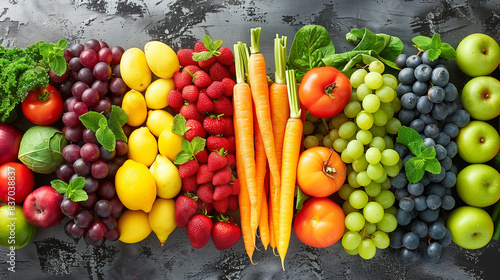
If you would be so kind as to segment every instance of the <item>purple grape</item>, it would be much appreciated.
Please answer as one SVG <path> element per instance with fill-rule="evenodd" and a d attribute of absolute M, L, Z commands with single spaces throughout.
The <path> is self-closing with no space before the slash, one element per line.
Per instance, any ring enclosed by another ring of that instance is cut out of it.
<path fill-rule="evenodd" d="M 85 67 L 78 71 L 78 80 L 83 82 L 90 86 L 95 80 L 95 78 L 93 74 L 92 69 Z"/>
<path fill-rule="evenodd" d="M 112 51 L 107 47 L 103 47 L 98 53 L 98 58 L 99 62 L 104 62 L 109 65 L 110 64 L 111 64 L 113 56 L 112 55 Z"/>
<path fill-rule="evenodd" d="M 97 191 L 100 185 L 99 181 L 91 176 L 86 176 L 85 179 L 85 183 L 83 189 L 88 193 L 93 193 Z"/>
<path fill-rule="evenodd" d="M 71 223 L 71 225 L 69 227 L 69 231 L 71 234 L 73 236 L 79 239 L 80 238 L 84 236 L 87 231 L 87 229 L 85 228 L 80 228 L 74 221 L 70 221 Z"/>
<path fill-rule="evenodd" d="M 76 71 L 70 70 L 69 76 L 71 80 L 75 81 L 79 81 L 78 74 L 78 72 Z"/>
<path fill-rule="evenodd" d="M 109 172 L 109 168 L 107 164 L 102 160 L 99 159 L 92 163 L 91 170 L 91 175 L 97 179 L 105 179 Z"/>
<path fill-rule="evenodd" d="M 119 64 L 112 66 L 112 76 L 117 78 L 121 78 L 120 64 Z"/>
<path fill-rule="evenodd" d="M 128 150 L 128 144 L 125 142 L 121 140 L 117 140 L 116 143 L 115 149 L 117 157 L 118 156 L 122 156 L 127 154 Z"/>
<path fill-rule="evenodd" d="M 99 185 L 99 187 L 97 191 L 98 196 L 102 199 L 110 200 L 111 199 L 116 195 L 116 190 L 114 184 L 108 181 L 101 181 Z"/>
<path fill-rule="evenodd" d="M 50 69 L 49 72 L 49 77 L 51 81 L 57 84 L 59 84 L 66 80 L 68 78 L 69 74 L 69 72 L 67 68 L 65 72 L 60 76 L 56 75 L 52 69 Z"/>
<path fill-rule="evenodd" d="M 63 124 L 69 127 L 74 127 L 78 126 L 81 122 L 78 115 L 74 112 L 67 112 L 63 114 L 62 119 Z"/>
<path fill-rule="evenodd" d="M 56 171 L 57 177 L 61 180 L 65 182 L 69 182 L 70 179 L 75 173 L 73 169 L 72 164 L 68 163 L 64 163 L 64 164 L 59 165 Z"/>
<path fill-rule="evenodd" d="M 68 62 L 69 70 L 70 70 L 78 72 L 79 70 L 83 68 L 83 65 L 82 65 L 79 57 L 74 57 Z"/>
<path fill-rule="evenodd" d="M 106 80 L 110 78 L 112 73 L 111 67 L 106 63 L 104 62 L 99 62 L 94 66 L 93 70 L 93 74 L 97 79 L 105 81 Z"/>
<path fill-rule="evenodd" d="M 82 135 L 84 127 L 83 125 L 79 125 L 75 127 L 69 127 L 65 126 L 62 131 L 63 135 L 71 142 L 75 143 L 80 141 L 83 139 Z"/>
<path fill-rule="evenodd" d="M 69 49 L 71 53 L 74 57 L 79 57 L 82 52 L 84 49 L 84 45 L 80 43 L 75 43 L 70 46 Z"/>
<path fill-rule="evenodd" d="M 92 68 L 97 64 L 98 60 L 98 56 L 96 51 L 92 49 L 85 49 L 80 55 L 80 61 L 83 66 L 87 68 Z"/>
<path fill-rule="evenodd" d="M 105 237 L 106 239 L 111 241 L 115 241 L 119 239 L 120 235 L 117 229 L 116 228 L 111 230 L 110 231 L 109 229 L 105 235 Z"/>
<path fill-rule="evenodd" d="M 98 93 L 99 95 L 99 99 L 101 99 L 105 97 L 109 90 L 109 85 L 107 81 L 105 81 L 97 79 L 92 83 L 91 88 L 95 89 Z"/>
<path fill-rule="evenodd" d="M 123 102 L 124 95 L 111 95 L 111 104 L 117 106 L 121 107 L 122 106 L 122 102 Z"/>
<path fill-rule="evenodd" d="M 75 202 L 67 198 L 64 198 L 61 203 L 60 206 L 60 208 L 63 214 L 70 218 L 73 218 L 78 211 L 80 206 L 78 202 Z"/>
<path fill-rule="evenodd" d="M 96 52 L 98 52 L 101 48 L 99 41 L 95 39 L 90 39 L 84 43 L 84 49 L 91 49 L 95 51 Z"/>
<path fill-rule="evenodd" d="M 75 103 L 73 107 L 74 112 L 79 116 L 80 116 L 88 112 L 88 107 L 84 103 L 79 101 L 80 102 Z"/>
<path fill-rule="evenodd" d="M 73 59 L 73 55 L 70 50 L 66 48 L 64 51 L 64 54 L 63 55 L 65 59 L 66 63 L 68 63 L 71 59 L 72 57 Z"/>
<path fill-rule="evenodd" d="M 116 77 L 109 82 L 109 89 L 113 94 L 117 95 L 121 95 L 125 93 L 127 89 L 127 87 L 125 83 L 122 78 Z"/>
<path fill-rule="evenodd" d="M 109 113 L 111 110 L 111 103 L 106 97 L 105 99 L 101 99 L 91 108 L 95 111 L 105 115 Z"/>
<path fill-rule="evenodd" d="M 111 50 L 113 58 L 111 63 L 112 65 L 116 65 L 120 64 L 120 61 L 122 56 L 125 51 L 122 47 L 118 46 L 115 46 L 111 48 Z"/>
<path fill-rule="evenodd" d="M 92 224 L 93 220 L 93 216 L 91 212 L 85 209 L 81 209 L 81 210 L 77 212 L 74 218 L 74 221 L 75 225 L 81 228 L 87 228 Z"/>
<path fill-rule="evenodd" d="M 101 217 L 100 220 L 106 227 L 107 231 L 115 229 L 117 225 L 117 220 L 110 215 L 106 217 Z"/>
<path fill-rule="evenodd" d="M 99 146 L 93 143 L 86 143 L 81 147 L 80 152 L 81 158 L 85 161 L 89 162 L 93 162 L 97 160 L 100 156 L 100 151 Z"/>
<path fill-rule="evenodd" d="M 104 48 L 108 48 L 109 50 L 109 45 L 104 41 L 100 40 L 102 41 L 99 41 L 99 46 L 100 44 L 101 49 Z"/>
<path fill-rule="evenodd" d="M 105 225 L 101 222 L 99 221 L 95 221 L 97 222 L 92 223 L 89 228 L 86 234 L 86 238 L 87 238 L 87 234 L 90 239 L 95 241 L 103 238 L 107 230 Z"/>
<path fill-rule="evenodd" d="M 67 79 L 61 83 L 58 88 L 59 91 L 64 99 L 65 99 L 69 98 L 72 94 L 71 90 L 74 83 L 72 80 Z"/>
<path fill-rule="evenodd" d="M 87 128 L 85 128 L 83 132 L 83 139 L 85 143 L 97 143 L 97 139 L 94 132 L 91 130 Z"/>
<path fill-rule="evenodd" d="M 81 81 L 78 81 L 73 84 L 71 91 L 74 97 L 78 99 L 80 102 L 83 93 L 85 90 L 89 88 L 89 86 L 85 83 Z"/>
<path fill-rule="evenodd" d="M 81 158 L 78 158 L 73 164 L 73 168 L 74 170 L 78 175 L 85 176 L 89 175 L 90 173 L 91 164 Z"/>
<path fill-rule="evenodd" d="M 89 88 L 85 90 L 82 95 L 82 101 L 86 106 L 90 107 L 95 105 L 99 99 L 99 95 L 97 91 L 95 89 Z"/>
<path fill-rule="evenodd" d="M 123 131 L 126 136 L 129 137 L 132 132 L 133 132 L 134 128 L 131 126 L 127 124 L 123 125 L 125 126 L 122 126 Z"/>
<path fill-rule="evenodd" d="M 102 199 L 98 201 L 97 201 L 94 207 L 94 210 L 97 215 L 97 216 L 105 218 L 105 217 L 109 217 L 111 214 L 112 207 L 111 203 L 108 200 Z"/>
<path fill-rule="evenodd" d="M 115 177 L 116 173 L 120 166 L 118 165 L 113 161 L 109 161 L 108 163 L 107 161 L 109 171 L 107 177 L 109 179 L 113 179 Z"/>
<path fill-rule="evenodd" d="M 87 210 L 92 210 L 94 207 L 98 199 L 97 194 L 95 193 L 88 193 L 88 199 L 85 201 L 81 201 L 80 204 L 81 207 Z"/>
<path fill-rule="evenodd" d="M 114 214 L 121 214 L 122 211 L 124 206 L 123 205 L 121 201 L 119 199 L 116 195 L 110 199 L 109 200 L 110 204 L 111 202 L 112 208 L 111 213 Z"/>
<path fill-rule="evenodd" d="M 76 102 L 78 102 L 78 98 L 77 100 L 74 96 L 71 96 L 66 99 L 63 104 L 63 111 L 66 112 L 74 112 L 73 107 Z"/>
<path fill-rule="evenodd" d="M 64 227 L 64 231 L 67 236 L 76 241 L 78 241 L 80 237 L 78 237 L 72 234 L 70 230 L 72 225 L 74 225 L 74 221 L 71 220 L 67 222 Z"/>
<path fill-rule="evenodd" d="M 101 155 L 101 159 L 106 160 L 104 161 L 109 161 L 113 159 L 115 157 L 116 153 L 116 149 L 112 151 L 111 152 L 107 150 L 102 146 L 100 146 Z"/>

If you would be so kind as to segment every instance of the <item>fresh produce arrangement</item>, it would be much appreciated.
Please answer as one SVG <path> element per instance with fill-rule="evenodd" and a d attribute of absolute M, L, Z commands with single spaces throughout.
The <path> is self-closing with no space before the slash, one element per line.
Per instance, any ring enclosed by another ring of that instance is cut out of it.
<path fill-rule="evenodd" d="M 202 249 L 211 241 L 217 250 L 228 250 L 240 242 L 253 265 L 256 248 L 270 249 L 280 258 L 283 269 L 290 265 L 286 258 L 292 234 L 309 247 L 325 248 L 339 242 L 347 254 L 371 260 L 381 250 L 392 250 L 397 263 L 405 267 L 419 263 L 434 264 L 443 261 L 450 243 L 473 250 L 500 239 L 500 82 L 491 75 L 500 65 L 500 46 L 493 38 L 484 34 L 472 34 L 465 37 L 456 48 L 442 41 L 439 34 L 413 37 L 415 53 L 403 53 L 404 45 L 400 38 L 355 27 L 345 36 L 354 49 L 338 54 L 326 28 L 318 25 L 306 25 L 299 29 L 290 45 L 287 36 L 275 35 L 273 57 L 262 54 L 261 28 L 251 28 L 248 42 L 223 43 L 206 35 L 191 48 L 175 50 L 163 42 L 151 41 L 140 47 L 125 49 L 94 39 L 70 44 L 64 39 L 52 45 L 41 41 L 24 49 L 0 47 L 0 93 L 2 100 L 0 113 L 0 244 L 13 250 L 28 245 L 36 232 L 62 224 L 68 238 L 96 247 L 105 246 L 105 242 L 139 243 L 154 232 L 162 246 L 169 246 L 168 237 L 175 230 L 183 230 L 193 249 Z M 471 77 L 462 88 L 451 83 L 449 67 L 454 59 L 461 72 Z M 30 125 L 21 128 L 12 122 L 21 118 Z M 38 182 L 42 175 L 51 179 L 49 184 Z M 11 230 L 7 221 L 15 218 L 16 228 Z"/>

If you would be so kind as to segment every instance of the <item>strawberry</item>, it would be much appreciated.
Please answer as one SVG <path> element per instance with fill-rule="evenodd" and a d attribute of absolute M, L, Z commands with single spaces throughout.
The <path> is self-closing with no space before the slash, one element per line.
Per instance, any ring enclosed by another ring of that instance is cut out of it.
<path fill-rule="evenodd" d="M 217 81 L 222 81 L 222 79 L 227 78 L 231 78 L 231 74 L 227 68 L 225 66 L 218 62 L 214 62 L 216 63 L 211 64 L 209 71 L 210 77 L 212 80 Z"/>
<path fill-rule="evenodd" d="M 197 197 L 201 200 L 208 203 L 212 203 L 212 201 L 214 193 L 214 189 L 211 183 L 206 183 L 199 186 L 196 192 Z"/>
<path fill-rule="evenodd" d="M 198 112 L 199 111 L 205 114 L 210 112 L 213 111 L 214 106 L 212 101 L 203 90 L 200 90 L 200 92 L 198 96 L 198 100 L 196 104 Z"/>
<path fill-rule="evenodd" d="M 233 136 L 229 136 L 227 137 L 228 143 L 228 153 L 232 153 L 233 155 L 236 151 L 235 142 L 235 137 Z"/>
<path fill-rule="evenodd" d="M 203 121 L 203 127 L 209 135 L 218 135 L 223 134 L 225 128 L 224 124 L 224 120 L 220 117 L 214 115 L 210 115 L 210 116 L 205 117 Z"/>
<path fill-rule="evenodd" d="M 225 47 L 221 46 L 218 50 L 220 53 L 217 57 L 217 61 L 225 65 L 230 65 L 234 63 L 234 56 L 230 48 Z"/>
<path fill-rule="evenodd" d="M 197 202 L 198 210 L 198 212 L 202 213 L 206 213 L 209 214 L 213 211 L 213 207 L 211 203 L 209 203 L 205 202 L 200 199 L 199 199 L 195 202 Z"/>
<path fill-rule="evenodd" d="M 174 108 L 180 108 L 184 103 L 184 98 L 182 97 L 182 93 L 178 90 L 176 89 L 174 89 L 170 91 L 167 98 L 168 105 Z"/>
<path fill-rule="evenodd" d="M 240 191 L 240 183 L 238 179 L 236 177 L 230 184 L 232 190 L 231 191 L 231 195 L 238 195 Z"/>
<path fill-rule="evenodd" d="M 215 246 L 219 250 L 224 250 L 229 248 L 236 244 L 239 240 L 241 236 L 241 231 L 238 225 L 231 220 L 233 219 L 223 219 L 226 217 L 222 217 L 219 221 L 214 224 L 212 228 L 211 235 L 212 240 Z"/>
<path fill-rule="evenodd" d="M 213 226 L 213 222 L 208 216 L 201 214 L 196 214 L 186 223 L 186 230 L 191 244 L 193 248 L 201 248 L 205 246 L 208 242 L 210 240 L 211 232 Z"/>
<path fill-rule="evenodd" d="M 212 65 L 217 61 L 215 56 L 212 55 L 209 59 L 201 61 L 198 61 L 198 66 L 203 69 L 205 68 L 209 68 Z"/>
<path fill-rule="evenodd" d="M 198 185 L 196 182 L 196 175 L 192 175 L 192 176 L 186 178 L 182 178 L 182 185 L 181 187 L 182 191 L 187 192 L 193 192 L 197 189 Z"/>
<path fill-rule="evenodd" d="M 199 166 L 198 162 L 195 160 L 193 159 L 179 165 L 178 170 L 179 174 L 181 178 L 186 178 L 192 176 L 198 172 Z"/>
<path fill-rule="evenodd" d="M 200 122 L 200 123 L 203 121 L 204 117 L 204 115 L 197 110 L 196 105 L 195 103 L 187 103 L 189 104 L 184 104 L 180 109 L 180 113 L 186 120 L 193 119 L 194 119 Z"/>
<path fill-rule="evenodd" d="M 227 152 L 223 149 L 220 150 L 211 152 L 208 157 L 208 165 L 210 170 L 212 171 L 216 171 L 220 169 L 225 167 L 227 163 L 227 159 L 225 156 Z"/>
<path fill-rule="evenodd" d="M 222 82 L 224 90 L 223 95 L 228 96 L 228 97 L 233 95 L 233 91 L 234 87 L 236 84 L 234 80 L 230 78 L 225 78 L 220 82 Z"/>
<path fill-rule="evenodd" d="M 186 85 L 182 90 L 182 97 L 186 100 L 193 103 L 197 101 L 199 93 L 199 89 L 194 85 Z"/>
<path fill-rule="evenodd" d="M 196 201 L 192 198 L 186 195 L 181 195 L 176 199 L 175 204 L 175 211 L 174 215 L 176 224 L 179 228 L 181 228 L 185 227 L 189 220 L 196 214 L 198 207 Z"/>
<path fill-rule="evenodd" d="M 181 72 L 176 72 L 173 74 L 173 78 L 175 86 L 178 90 L 182 90 L 184 87 L 184 86 L 192 84 L 192 76 L 187 72 L 183 72 L 185 71 Z"/>
<path fill-rule="evenodd" d="M 205 46 L 203 42 L 196 42 L 194 46 L 194 52 L 197 52 L 208 51 L 208 50 Z"/>
<path fill-rule="evenodd" d="M 225 96 L 221 96 L 218 100 L 214 100 L 214 111 L 213 109 L 214 114 L 219 115 L 223 114 L 225 117 L 229 117 L 233 115 L 233 106 L 230 99 L 229 98 Z"/>
<path fill-rule="evenodd" d="M 203 150 L 199 152 L 194 155 L 198 163 L 203 164 L 208 162 L 208 154 L 206 149 L 203 149 Z"/>
<path fill-rule="evenodd" d="M 210 171 L 207 164 L 201 164 L 196 175 L 196 182 L 201 185 L 202 184 L 209 183 L 212 181 L 214 174 L 214 172 Z"/>
<path fill-rule="evenodd" d="M 233 119 L 230 117 L 223 117 L 224 128 L 224 132 L 222 134 L 227 137 L 232 136 L 234 136 L 234 130 Z"/>
<path fill-rule="evenodd" d="M 201 123 L 198 121 L 194 119 L 188 119 L 186 122 L 185 126 L 190 128 L 190 129 L 186 131 L 184 135 L 186 140 L 190 141 L 194 138 L 198 136 L 198 137 L 205 138 L 206 136 L 206 132 Z"/>
<path fill-rule="evenodd" d="M 206 89 L 206 94 L 212 99 L 217 99 L 222 96 L 222 95 L 224 92 L 224 85 L 222 82 L 218 81 L 213 81 Z"/>
<path fill-rule="evenodd" d="M 234 169 L 236 165 L 236 159 L 234 153 L 228 153 L 226 156 L 227 162 L 226 166 L 232 169 Z"/>
<path fill-rule="evenodd" d="M 229 65 L 228 69 L 231 74 L 233 77 L 237 75 L 236 74 L 235 63 L 234 63 L 230 65 Z"/>
<path fill-rule="evenodd" d="M 202 69 L 196 64 L 197 65 L 189 65 L 183 68 L 182 72 L 185 72 L 191 75 L 200 70 Z"/>
<path fill-rule="evenodd" d="M 192 58 L 192 55 L 194 51 L 193 49 L 180 49 L 177 53 L 177 57 L 179 61 L 179 65 L 182 67 L 184 67 L 188 65 L 197 65 L 197 61 L 196 63 Z"/>
<path fill-rule="evenodd" d="M 228 206 L 228 198 L 224 198 L 226 199 L 218 200 L 213 200 L 212 203 L 213 206 L 216 211 L 220 213 L 224 214 L 227 212 Z"/>
<path fill-rule="evenodd" d="M 238 210 L 239 206 L 238 196 L 236 195 L 230 195 L 228 198 L 228 211 L 234 211 Z"/>
<path fill-rule="evenodd" d="M 174 114 L 179 114 L 180 112 L 180 108 L 182 107 L 179 107 L 175 108 L 177 107 L 172 107 L 172 112 L 173 110 Z"/>
<path fill-rule="evenodd" d="M 227 184 L 223 184 L 223 185 L 216 186 L 213 192 L 213 200 L 222 200 L 230 196 L 232 191 L 232 187 Z"/>
<path fill-rule="evenodd" d="M 198 88 L 202 88 L 207 87 L 212 83 L 212 79 L 210 77 L 205 71 L 201 70 L 199 70 L 193 74 L 193 82 Z"/>
<path fill-rule="evenodd" d="M 211 136 L 208 137 L 206 141 L 206 146 L 209 152 L 216 150 L 220 150 L 223 148 L 229 151 L 229 148 L 230 144 L 227 138 L 225 137 L 211 135 Z"/>
<path fill-rule="evenodd" d="M 212 183 L 215 186 L 224 185 L 222 184 L 227 184 L 231 181 L 232 177 L 231 170 L 228 168 L 223 168 L 216 171 L 215 172 L 213 176 Z"/>

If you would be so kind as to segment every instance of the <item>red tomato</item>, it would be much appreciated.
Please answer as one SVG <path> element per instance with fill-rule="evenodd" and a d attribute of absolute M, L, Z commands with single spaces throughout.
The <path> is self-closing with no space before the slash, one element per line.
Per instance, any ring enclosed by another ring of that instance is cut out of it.
<path fill-rule="evenodd" d="M 319 248 L 331 246 L 341 239 L 345 230 L 345 215 L 341 207 L 333 201 L 327 198 L 311 198 L 305 202 L 302 209 L 297 214 L 294 221 L 294 230 L 298 238 L 305 244 L 310 246 Z"/>
<path fill-rule="evenodd" d="M 297 169 L 297 183 L 302 191 L 306 194 L 313 197 L 327 197 L 339 190 L 344 183 L 346 178 L 346 167 L 338 153 L 331 149 L 324 147 L 318 146 L 316 147 L 310 148 L 302 152 L 299 158 Z"/>
<path fill-rule="evenodd" d="M 327 66 L 310 69 L 302 78 L 299 89 L 299 97 L 300 101 L 311 114 L 319 118 L 330 118 L 341 112 L 351 97 L 351 84 L 349 78 L 333 67 Z"/>
<path fill-rule="evenodd" d="M 35 181 L 34 176 L 31 170 L 24 165 L 20 163 L 14 162 L 10 162 L 4 164 L 0 166 L 0 199 L 5 203 L 13 202 L 18 203 L 22 203 L 25 199 L 29 193 L 33 192 Z"/>
<path fill-rule="evenodd" d="M 63 101 L 61 96 L 57 89 L 51 85 L 43 89 L 31 90 L 21 105 L 24 116 L 30 121 L 38 125 L 50 125 L 54 123 L 60 119 L 62 115 L 63 111 Z"/>

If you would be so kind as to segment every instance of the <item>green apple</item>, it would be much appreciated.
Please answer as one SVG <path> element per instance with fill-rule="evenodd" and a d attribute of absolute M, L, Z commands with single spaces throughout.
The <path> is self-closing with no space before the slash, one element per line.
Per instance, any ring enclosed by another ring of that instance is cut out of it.
<path fill-rule="evenodd" d="M 494 71 L 498 65 L 500 60 L 500 47 L 496 41 L 491 37 L 487 35 L 479 33 L 475 33 L 467 36 L 460 42 L 456 49 L 456 62 L 461 71 L 471 77 L 484 76 L 488 75 Z"/>
<path fill-rule="evenodd" d="M 472 121 L 467 125 L 460 129 L 459 133 L 456 138 L 456 143 L 458 147 L 458 153 L 463 160 L 470 163 L 484 163 L 494 158 L 500 148 L 500 137 L 496 129 L 491 125 L 483 121 Z"/>
<path fill-rule="evenodd" d="M 492 219 L 486 211 L 480 208 L 469 206 L 462 206 L 455 209 L 448 215 L 446 222 L 446 227 L 451 231 L 452 239 L 458 246 L 468 249 L 478 249 L 487 245 L 493 236 L 494 228 L 494 224 Z"/>
<path fill-rule="evenodd" d="M 12 249 L 18 249 L 23 247 L 29 243 L 35 235 L 36 229 L 33 225 L 29 224 L 25 217 L 23 213 L 23 208 L 19 205 L 10 203 L 4 205 L 0 207 L 0 245 Z"/>
<path fill-rule="evenodd" d="M 471 164 L 460 171 L 457 176 L 456 190 L 461 199 L 468 205 L 476 207 L 485 207 L 495 204 L 500 198 L 500 173 L 494 168 L 485 164 Z"/>
<path fill-rule="evenodd" d="M 500 115 L 500 81 L 490 76 L 483 76 L 479 77 L 476 77 L 467 82 L 462 91 L 462 95 L 461 99 L 464 109 L 468 111 L 471 117 L 478 120 L 490 120 Z"/>

